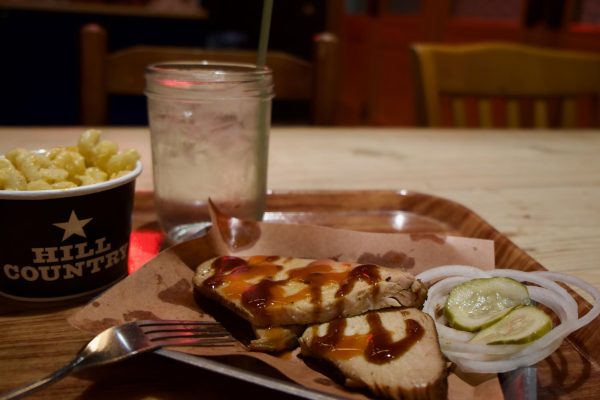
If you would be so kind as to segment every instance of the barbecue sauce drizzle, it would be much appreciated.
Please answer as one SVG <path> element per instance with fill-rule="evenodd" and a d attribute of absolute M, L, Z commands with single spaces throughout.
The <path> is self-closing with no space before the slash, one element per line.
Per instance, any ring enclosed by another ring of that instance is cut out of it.
<path fill-rule="evenodd" d="M 204 282 L 205 287 L 214 290 L 228 283 L 223 289 L 225 296 L 241 297 L 241 302 L 259 321 L 268 323 L 270 319 L 269 306 L 278 303 L 292 303 L 310 296 L 310 302 L 318 306 L 322 303 L 322 286 L 336 282 L 340 286 L 335 294 L 341 311 L 343 297 L 351 292 L 356 282 L 363 281 L 370 285 L 374 285 L 381 281 L 377 266 L 370 264 L 362 264 L 346 271 L 334 271 L 331 262 L 327 260 L 315 261 L 303 267 L 290 270 L 287 279 L 273 280 L 275 274 L 284 267 L 275 263 L 281 258 L 276 256 L 266 257 L 260 256 L 252 257 L 247 261 L 238 257 L 225 256 L 215 259 L 212 264 L 213 275 Z M 393 341 L 391 333 L 384 328 L 379 314 L 369 312 L 366 316 L 369 327 L 369 334 L 344 335 L 347 322 L 345 318 L 335 319 L 329 322 L 327 331 L 324 336 L 317 336 L 317 327 L 313 326 L 314 337 L 310 345 L 312 354 L 338 359 L 348 359 L 362 354 L 370 363 L 381 364 L 389 362 L 407 352 L 424 334 L 424 328 L 414 319 L 405 319 L 405 336 L 397 341 Z M 294 294 L 286 295 L 283 288 L 289 282 L 293 280 L 303 282 L 307 287 Z M 376 296 L 379 288 L 377 286 L 372 294 Z M 316 307 L 317 315 L 320 310 Z M 258 280 L 258 283 L 249 283 Z"/>
<path fill-rule="evenodd" d="M 362 354 L 367 361 L 376 364 L 384 364 L 393 360 L 407 352 L 412 346 L 422 338 L 425 332 L 423 327 L 416 321 L 412 319 L 405 319 L 405 336 L 397 341 L 393 341 L 391 332 L 384 328 L 379 314 L 372 312 L 365 315 L 369 326 L 369 333 L 346 336 L 344 332 L 347 322 L 346 318 L 339 318 L 329 322 L 327 330 L 324 336 L 317 336 L 318 327 L 313 327 L 313 337 L 310 345 L 310 350 L 313 355 L 340 360 L 348 359 Z"/>
<path fill-rule="evenodd" d="M 334 270 L 333 264 L 340 265 L 329 260 L 319 260 L 302 267 L 289 270 L 287 279 L 273 280 L 276 273 L 280 271 L 283 267 L 274 263 L 280 259 L 276 256 L 267 257 L 261 256 L 250 257 L 249 261 L 236 257 L 224 256 L 216 259 L 212 262 L 213 275 L 204 282 L 204 286 L 212 290 L 225 286 L 222 290 L 224 295 L 228 297 L 239 298 L 241 302 L 261 324 L 268 325 L 271 318 L 269 307 L 276 304 L 286 303 L 288 304 L 308 298 L 315 306 L 315 315 L 319 316 L 322 299 L 322 287 L 334 283 L 338 284 L 339 288 L 335 294 L 337 301 L 336 307 L 340 314 L 343 308 L 343 297 L 350 293 L 357 282 L 362 281 L 370 285 L 376 285 L 381 280 L 377 266 L 370 264 L 362 264 L 350 269 L 339 271 Z M 286 294 L 284 288 L 286 284 L 291 281 L 303 282 L 307 287 L 293 294 Z M 376 286 L 372 292 L 372 296 L 377 296 L 380 288 Z"/>

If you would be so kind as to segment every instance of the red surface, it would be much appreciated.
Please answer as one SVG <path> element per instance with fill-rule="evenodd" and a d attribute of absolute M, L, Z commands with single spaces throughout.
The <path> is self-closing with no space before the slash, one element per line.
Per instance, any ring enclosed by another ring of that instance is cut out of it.
<path fill-rule="evenodd" d="M 129 260 L 128 270 L 130 274 L 142 267 L 148 261 L 159 253 L 164 235 L 160 232 L 149 230 L 137 230 L 132 232 L 130 237 Z"/>

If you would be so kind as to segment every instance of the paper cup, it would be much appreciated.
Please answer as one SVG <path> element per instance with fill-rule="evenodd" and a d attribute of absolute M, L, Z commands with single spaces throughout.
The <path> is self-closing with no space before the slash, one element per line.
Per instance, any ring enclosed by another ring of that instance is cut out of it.
<path fill-rule="evenodd" d="M 134 170 L 122 177 L 97 184 L 62 190 L 22 191 L 12 191 L 0 190 L 0 294 L 17 300 L 36 301 L 63 300 L 88 295 L 106 288 L 127 275 L 128 268 L 128 250 L 136 177 L 142 172 L 142 164 L 138 161 Z"/>

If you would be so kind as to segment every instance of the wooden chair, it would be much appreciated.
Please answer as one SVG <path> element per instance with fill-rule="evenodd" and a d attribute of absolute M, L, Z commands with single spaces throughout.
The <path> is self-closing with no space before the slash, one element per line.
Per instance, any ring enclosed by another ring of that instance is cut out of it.
<path fill-rule="evenodd" d="M 107 32 L 98 24 L 88 24 L 83 26 L 80 33 L 81 55 L 81 118 L 84 125 L 105 125 L 109 122 L 107 113 L 109 94 L 143 94 L 145 86 L 144 72 L 147 65 L 155 62 L 193 60 L 213 60 L 254 64 L 256 60 L 256 52 L 243 50 L 206 50 L 202 49 L 156 46 L 137 46 L 123 49 L 110 54 L 107 50 Z M 333 35 L 325 33 L 316 36 L 313 63 L 286 53 L 274 51 L 268 52 L 266 63 L 273 71 L 275 98 L 283 100 L 299 100 L 311 102 L 311 122 L 318 125 L 329 125 L 334 123 L 334 104 L 336 91 L 337 61 L 337 40 Z"/>
<path fill-rule="evenodd" d="M 438 126 L 521 127 L 525 126 L 544 127 L 554 127 L 599 126 L 600 68 L 600 55 L 555 50 L 508 43 L 482 43 L 465 45 L 416 44 L 411 47 L 416 84 L 417 120 L 421 126 Z"/>

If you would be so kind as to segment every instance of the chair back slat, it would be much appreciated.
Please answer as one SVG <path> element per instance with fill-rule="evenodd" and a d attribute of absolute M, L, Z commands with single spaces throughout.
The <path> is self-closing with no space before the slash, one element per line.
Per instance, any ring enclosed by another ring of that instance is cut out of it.
<path fill-rule="evenodd" d="M 534 114 L 534 128 L 548 128 L 549 124 L 548 115 L 548 109 L 546 100 L 542 99 L 536 99 L 533 104 Z"/>
<path fill-rule="evenodd" d="M 477 101 L 478 106 L 479 126 L 483 128 L 491 128 L 493 125 L 493 120 L 491 100 L 488 98 L 484 98 Z"/>
<path fill-rule="evenodd" d="M 561 117 L 561 126 L 564 128 L 574 128 L 576 124 L 576 106 L 574 98 L 564 97 L 561 102 L 561 110 L 562 108 Z"/>
<path fill-rule="evenodd" d="M 213 50 L 187 49 L 171 47 L 145 46 L 136 46 L 109 55 L 107 60 L 108 64 L 107 70 L 108 72 L 106 85 L 108 92 L 118 94 L 138 94 L 143 93 L 145 85 L 144 73 L 147 65 L 160 62 L 177 61 L 213 61 L 252 64 L 256 63 L 256 52 L 247 50 Z M 275 94 L 278 98 L 289 100 L 310 100 L 312 93 L 312 79 L 313 67 L 309 62 L 280 52 L 270 52 L 266 60 L 267 64 L 273 71 Z M 286 79 L 293 75 L 296 79 Z"/>
<path fill-rule="evenodd" d="M 521 126 L 520 118 L 520 114 L 519 103 L 517 99 L 509 99 L 506 103 L 506 115 L 507 127 L 515 129 Z"/>
<path fill-rule="evenodd" d="M 465 105 L 464 99 L 457 97 L 451 99 L 451 106 L 452 118 L 454 126 L 463 128 L 467 126 L 467 121 Z"/>

